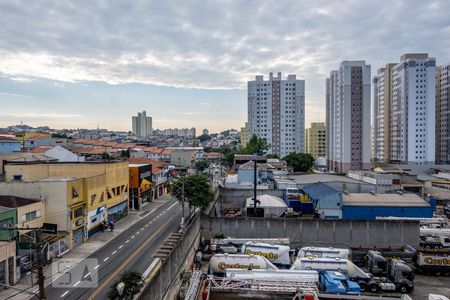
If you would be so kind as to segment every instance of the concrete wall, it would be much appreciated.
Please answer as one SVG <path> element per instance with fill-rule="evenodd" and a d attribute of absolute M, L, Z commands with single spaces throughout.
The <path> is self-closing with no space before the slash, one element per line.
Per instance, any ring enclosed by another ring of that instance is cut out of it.
<path fill-rule="evenodd" d="M 154 300 L 171 299 L 176 299 L 178 294 L 178 288 L 181 282 L 180 277 L 181 272 L 185 270 L 188 264 L 192 260 L 200 238 L 200 222 L 201 218 L 199 214 L 197 214 L 190 225 L 186 227 L 184 235 L 172 251 L 162 263 L 159 269 L 154 273 L 152 279 L 147 279 L 144 281 L 148 282 L 139 296 L 138 299 L 150 299 Z"/>
<path fill-rule="evenodd" d="M 241 208 L 245 207 L 245 203 L 246 199 L 253 196 L 253 189 L 246 190 L 238 189 L 227 189 L 221 188 L 220 191 L 219 203 L 223 209 L 232 208 Z M 277 190 L 270 189 L 266 190 L 257 190 L 257 195 L 261 195 L 266 194 L 282 198 L 284 190 Z"/>
<path fill-rule="evenodd" d="M 255 218 L 216 218 L 202 215 L 202 222 L 201 222 L 202 234 L 206 239 L 212 238 L 216 235 L 222 234 L 226 237 L 245 238 L 290 238 L 292 247 L 310 246 L 359 247 L 377 247 L 402 246 L 407 244 L 415 247 L 419 247 L 419 223 L 415 221 L 379 220 L 372 221 L 316 220 L 285 219 Z"/>

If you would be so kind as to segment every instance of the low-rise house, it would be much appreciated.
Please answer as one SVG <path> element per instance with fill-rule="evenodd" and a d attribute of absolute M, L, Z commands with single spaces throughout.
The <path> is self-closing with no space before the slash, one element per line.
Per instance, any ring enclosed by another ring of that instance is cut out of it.
<path fill-rule="evenodd" d="M 317 183 L 303 187 L 303 191 L 308 197 L 312 202 L 315 209 L 316 214 L 321 218 L 326 219 L 342 219 L 342 207 L 343 201 L 342 192 L 324 183 Z"/>
<path fill-rule="evenodd" d="M 22 151 L 21 150 L 22 143 L 14 138 L 2 136 L 0 136 L 0 154 L 4 154 L 16 152 Z"/>
<path fill-rule="evenodd" d="M 43 154 L 49 157 L 56 159 L 61 162 L 82 162 L 86 159 L 85 158 L 74 153 L 61 146 L 57 145 L 55 146 L 40 146 L 32 149 L 31 152 L 34 153 L 38 153 Z"/>
<path fill-rule="evenodd" d="M 14 285 L 17 283 L 16 270 L 16 239 L 17 231 L 5 230 L 0 230 L 0 282 L 5 282 L 9 285 Z M 16 226 L 17 222 L 17 210 L 13 208 L 4 207 L 0 206 L 0 224 L 1 228 L 12 228 Z"/>

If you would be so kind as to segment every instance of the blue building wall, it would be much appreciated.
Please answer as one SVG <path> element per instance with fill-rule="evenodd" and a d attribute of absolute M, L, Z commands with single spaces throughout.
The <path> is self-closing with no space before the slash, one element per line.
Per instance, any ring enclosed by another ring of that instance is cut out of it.
<path fill-rule="evenodd" d="M 309 198 L 314 204 L 315 208 L 320 209 L 341 209 L 343 200 L 342 193 L 335 188 L 331 187 L 324 183 L 319 183 L 313 184 L 303 187 L 303 191 Z"/>
<path fill-rule="evenodd" d="M 238 181 L 239 183 L 248 182 L 253 182 L 254 178 L 254 170 L 252 169 L 241 169 L 239 170 L 238 171 Z M 263 171 L 265 172 L 258 171 L 258 182 L 267 183 L 270 178 L 270 173 Z"/>
<path fill-rule="evenodd" d="M 342 216 L 344 220 L 373 220 L 377 217 L 387 217 L 391 216 L 398 217 L 410 217 L 425 218 L 429 218 L 433 216 L 433 211 L 432 207 L 399 207 L 377 206 L 348 206 L 344 205 L 342 211 L 343 209 L 343 216 Z"/>
<path fill-rule="evenodd" d="M 15 152 L 20 152 L 21 150 L 21 145 L 20 141 L 12 141 L 6 140 L 8 141 L 0 141 L 0 154 L 10 153 Z"/>

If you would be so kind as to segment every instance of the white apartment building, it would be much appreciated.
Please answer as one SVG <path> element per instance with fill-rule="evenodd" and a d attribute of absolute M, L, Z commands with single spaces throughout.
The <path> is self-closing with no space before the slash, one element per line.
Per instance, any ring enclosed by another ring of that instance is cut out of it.
<path fill-rule="evenodd" d="M 256 76 L 256 80 L 248 82 L 248 138 L 251 138 L 254 134 L 260 138 L 264 138 L 270 146 L 268 152 L 283 157 L 292 152 L 304 152 L 304 142 L 305 112 L 304 108 L 305 102 L 305 81 L 297 79 L 295 75 L 288 75 L 287 80 L 283 80 L 280 71 L 277 76 L 273 76 L 273 72 L 269 74 L 269 80 L 265 80 L 262 75 Z"/>
<path fill-rule="evenodd" d="M 143 113 L 139 112 L 137 116 L 132 116 L 132 131 L 136 136 L 144 138 L 152 135 L 152 119 L 151 117 L 147 117 L 146 112 L 146 111 L 141 112 Z"/>
<path fill-rule="evenodd" d="M 436 81 L 435 59 L 430 57 L 425 53 L 407 54 L 401 56 L 399 63 L 392 67 L 390 79 L 391 81 L 391 91 L 389 121 L 390 134 L 389 141 L 389 161 L 394 163 L 411 164 L 433 164 L 435 160 L 435 109 L 436 95 L 435 93 Z"/>
<path fill-rule="evenodd" d="M 339 69 L 335 71 L 331 71 L 330 76 L 326 81 L 326 100 L 327 158 L 328 168 L 332 171 L 339 173 L 345 173 L 349 170 L 353 170 L 366 169 L 370 167 L 370 151 L 371 143 L 370 138 L 371 126 L 370 122 L 371 100 L 371 69 L 370 65 L 366 65 L 365 61 L 343 61 L 340 65 Z"/>
<path fill-rule="evenodd" d="M 436 68 L 436 164 L 450 164 L 450 94 L 450 63 Z"/>

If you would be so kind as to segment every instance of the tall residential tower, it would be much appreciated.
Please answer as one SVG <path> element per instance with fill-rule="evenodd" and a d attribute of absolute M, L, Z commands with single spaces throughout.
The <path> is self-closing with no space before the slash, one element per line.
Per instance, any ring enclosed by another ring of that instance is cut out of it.
<path fill-rule="evenodd" d="M 152 119 L 151 117 L 147 117 L 146 112 L 147 111 L 143 111 L 142 113 L 139 112 L 137 116 L 132 116 L 132 131 L 136 136 L 144 138 L 152 135 Z"/>
<path fill-rule="evenodd" d="M 327 159 L 329 170 L 339 173 L 345 173 L 351 169 L 365 169 L 370 167 L 370 133 L 371 129 L 370 120 L 371 103 L 370 99 L 371 95 L 371 69 L 370 65 L 366 65 L 365 61 L 343 61 L 340 65 L 339 69 L 330 73 L 330 77 L 326 81 L 326 97 Z"/>
<path fill-rule="evenodd" d="M 384 68 L 379 70 L 374 80 L 374 160 L 378 161 L 407 164 L 432 164 L 435 160 L 435 123 L 436 85 L 435 58 L 429 58 L 425 52 L 415 54 L 406 54 L 400 57 L 400 63 L 394 64 L 389 64 Z"/>
<path fill-rule="evenodd" d="M 304 125 L 305 81 L 297 79 L 295 75 L 288 75 L 287 80 L 282 80 L 280 71 L 276 77 L 271 72 L 268 80 L 264 80 L 263 76 L 256 76 L 256 80 L 248 82 L 248 134 L 250 138 L 254 134 L 261 138 L 265 138 L 267 142 L 271 146 L 268 152 L 283 157 L 292 152 L 304 152 Z"/>
<path fill-rule="evenodd" d="M 450 64 L 436 67 L 436 164 L 450 164 Z"/>
<path fill-rule="evenodd" d="M 305 152 L 310 154 L 316 159 L 320 157 L 326 157 L 326 128 L 325 123 L 321 122 L 312 122 L 311 127 L 306 129 L 305 134 Z"/>

